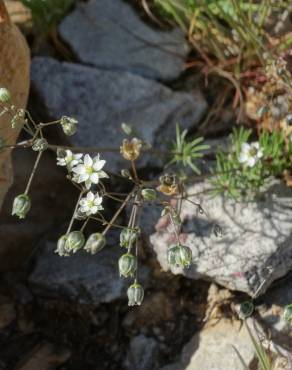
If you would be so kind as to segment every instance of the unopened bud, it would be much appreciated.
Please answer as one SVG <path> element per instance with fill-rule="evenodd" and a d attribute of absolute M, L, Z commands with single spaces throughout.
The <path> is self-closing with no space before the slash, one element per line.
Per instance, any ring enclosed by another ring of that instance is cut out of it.
<path fill-rule="evenodd" d="M 157 197 L 157 194 L 155 190 L 150 188 L 146 188 L 141 191 L 141 194 L 144 200 L 149 201 L 155 201 Z"/>
<path fill-rule="evenodd" d="M 77 126 L 78 122 L 75 118 L 64 116 L 63 116 L 60 121 L 63 131 L 67 136 L 71 136 L 75 134 L 77 130 Z"/>
<path fill-rule="evenodd" d="M 68 234 L 68 235 L 65 247 L 68 252 L 72 252 L 74 253 L 83 247 L 85 243 L 85 238 L 82 232 L 80 231 L 73 231 Z"/>
<path fill-rule="evenodd" d="M 176 245 L 170 248 L 169 248 L 167 256 L 168 262 L 170 266 L 177 267 L 188 267 L 191 265 L 192 261 L 192 252 L 190 248 L 186 246 L 180 245 Z"/>
<path fill-rule="evenodd" d="M 4 103 L 8 103 L 11 99 L 11 96 L 9 90 L 5 88 L 1 87 L 0 90 L 0 102 Z"/>
<path fill-rule="evenodd" d="M 26 215 L 30 209 L 31 205 L 31 201 L 29 196 L 25 194 L 20 194 L 14 199 L 12 211 L 12 215 L 16 215 L 17 216 L 21 219 L 25 218 Z"/>
<path fill-rule="evenodd" d="M 130 253 L 125 253 L 127 254 L 122 255 L 119 260 L 119 270 L 120 276 L 128 277 L 133 276 L 137 268 L 137 260 L 135 256 Z"/>
<path fill-rule="evenodd" d="M 130 286 L 127 291 L 128 301 L 128 305 L 131 306 L 139 305 L 140 306 L 143 300 L 144 296 L 144 290 L 142 286 L 138 283 L 135 280 L 135 283 Z"/>
<path fill-rule="evenodd" d="M 55 251 L 55 253 L 59 254 L 59 256 L 64 257 L 64 256 L 68 256 L 70 255 L 67 249 L 66 248 L 66 244 L 68 237 L 68 235 L 64 235 L 60 237 L 57 243 L 57 247 Z"/>
<path fill-rule="evenodd" d="M 102 250 L 106 244 L 106 240 L 104 236 L 100 233 L 94 233 L 90 235 L 85 245 L 84 249 L 88 252 L 92 254 L 95 254 Z"/>
<path fill-rule="evenodd" d="M 122 230 L 120 234 L 120 246 L 123 247 L 127 248 L 130 246 L 134 243 L 135 243 L 140 233 L 140 230 L 138 229 L 134 229 L 126 228 Z"/>
<path fill-rule="evenodd" d="M 32 149 L 35 151 L 43 151 L 47 149 L 48 147 L 48 143 L 46 139 L 44 138 L 40 138 L 35 140 L 32 146 Z"/>

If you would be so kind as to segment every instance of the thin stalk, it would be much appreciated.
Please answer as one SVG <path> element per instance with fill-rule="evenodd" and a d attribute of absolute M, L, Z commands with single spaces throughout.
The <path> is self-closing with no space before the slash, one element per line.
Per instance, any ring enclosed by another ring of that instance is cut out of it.
<path fill-rule="evenodd" d="M 32 181 L 36 172 L 36 170 L 40 161 L 43 151 L 40 151 L 38 154 L 34 165 L 30 176 L 24 193 L 25 194 L 27 195 L 29 191 Z"/>
<path fill-rule="evenodd" d="M 82 197 L 84 193 L 84 190 L 82 190 L 79 195 L 78 199 L 75 206 L 74 211 L 69 224 L 67 230 L 66 234 L 68 234 L 70 232 L 74 221 L 75 215 L 77 211 L 79 204 L 80 200 Z"/>
<path fill-rule="evenodd" d="M 104 237 L 110 228 L 112 223 L 114 223 L 117 218 L 120 214 L 126 205 L 137 189 L 136 190 L 136 186 L 128 195 L 126 199 L 125 199 L 123 203 L 116 212 L 105 229 L 103 230 L 102 235 L 104 235 Z"/>

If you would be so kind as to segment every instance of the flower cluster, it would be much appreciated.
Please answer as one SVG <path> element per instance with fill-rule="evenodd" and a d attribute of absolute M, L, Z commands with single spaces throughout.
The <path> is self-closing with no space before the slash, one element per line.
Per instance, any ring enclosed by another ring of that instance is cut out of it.
<path fill-rule="evenodd" d="M 100 180 L 104 178 L 109 178 L 106 172 L 102 170 L 106 162 L 105 160 L 101 160 L 99 154 L 93 158 L 92 158 L 87 154 L 83 156 L 83 154 L 74 154 L 69 150 L 62 151 L 58 151 L 57 161 L 57 165 L 62 166 L 66 166 L 69 173 L 73 172 L 72 181 L 73 181 L 79 184 L 84 184 L 86 189 L 89 190 L 93 184 L 98 184 Z"/>

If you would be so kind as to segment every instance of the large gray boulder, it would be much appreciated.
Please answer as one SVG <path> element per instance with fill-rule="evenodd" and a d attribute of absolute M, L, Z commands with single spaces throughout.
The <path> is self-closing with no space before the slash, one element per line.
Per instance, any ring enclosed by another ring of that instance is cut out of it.
<path fill-rule="evenodd" d="M 118 72 L 106 71 L 70 63 L 62 63 L 50 58 L 39 57 L 33 59 L 32 68 L 32 87 L 44 105 L 51 118 L 58 118 L 63 115 L 74 116 L 79 120 L 79 128 L 76 134 L 70 138 L 73 145 L 80 146 L 110 148 L 118 149 L 124 136 L 121 129 L 121 123 L 128 123 L 139 133 L 142 138 L 156 148 L 165 148 L 167 142 L 174 139 L 176 122 L 186 128 L 198 124 L 206 110 L 207 105 L 204 99 L 200 94 L 176 93 L 158 83 L 127 72 Z M 103 155 L 108 162 L 108 170 L 115 171 L 129 165 L 118 153 L 107 152 Z M 145 165 L 145 161 L 139 164 Z M 157 159 L 154 165 L 158 164 Z"/>
<path fill-rule="evenodd" d="M 153 29 L 142 21 L 132 8 L 122 0 L 92 0 L 87 3 L 80 3 L 73 12 L 63 20 L 59 28 L 61 36 L 73 50 L 75 54 L 82 63 L 113 71 L 123 70 L 138 74 L 145 77 L 162 80 L 176 79 L 183 70 L 184 62 L 188 52 L 188 47 L 182 31 L 178 29 L 166 32 Z"/>
<path fill-rule="evenodd" d="M 183 226 L 180 237 L 182 243 L 189 246 L 193 253 L 193 264 L 189 269 L 171 268 L 172 272 L 176 274 L 182 274 L 193 279 L 204 278 L 218 283 L 230 289 L 245 292 L 252 296 L 262 294 L 270 285 L 273 281 L 285 275 L 292 267 L 292 236 L 291 232 L 292 218 L 292 190 L 279 183 L 274 183 L 268 190 L 262 199 L 254 202 L 237 202 L 222 196 L 212 197 L 206 190 L 210 185 L 199 183 L 187 189 L 188 194 L 200 193 L 189 198 L 194 201 L 201 204 L 209 216 L 202 215 L 196 206 L 187 201 L 183 201 L 182 214 Z M 157 232 L 152 235 L 150 239 L 159 262 L 164 270 L 169 270 L 170 268 L 167 262 L 167 248 L 174 244 L 175 240 L 171 226 L 167 221 L 161 221 L 157 224 Z M 219 224 L 223 230 L 222 239 L 214 234 L 214 224 Z"/>

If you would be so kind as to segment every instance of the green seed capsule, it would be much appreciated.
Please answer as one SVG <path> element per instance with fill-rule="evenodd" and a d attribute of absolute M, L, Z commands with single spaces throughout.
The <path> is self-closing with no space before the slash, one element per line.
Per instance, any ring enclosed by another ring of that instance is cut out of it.
<path fill-rule="evenodd" d="M 17 216 L 21 219 L 24 219 L 31 207 L 31 201 L 29 196 L 25 194 L 19 194 L 14 200 L 12 210 L 12 215 L 16 215 Z"/>
<path fill-rule="evenodd" d="M 80 231 L 73 231 L 68 234 L 67 240 L 65 245 L 65 249 L 69 252 L 73 252 L 74 253 L 83 247 L 85 243 L 85 238 L 82 232 Z"/>
<path fill-rule="evenodd" d="M 140 230 L 138 229 L 132 229 L 126 228 L 122 230 L 120 234 L 120 246 L 123 247 L 127 248 L 131 245 L 133 245 L 137 240 L 139 236 L 140 232 Z"/>
<path fill-rule="evenodd" d="M 95 254 L 102 250 L 106 244 L 106 240 L 104 236 L 100 233 L 95 233 L 90 235 L 85 245 L 84 249 L 88 252 L 92 254 Z"/>
<path fill-rule="evenodd" d="M 157 194 L 155 190 L 154 189 L 146 188 L 148 189 L 143 189 L 141 192 L 141 194 L 144 200 L 149 201 L 155 201 L 157 198 Z"/>
<path fill-rule="evenodd" d="M 170 248 L 169 248 L 167 256 L 168 262 L 170 266 L 177 267 L 188 267 L 191 265 L 192 261 L 192 252 L 190 248 L 186 246 L 180 245 L 176 245 Z"/>
<path fill-rule="evenodd" d="M 11 95 L 8 89 L 1 87 L 0 90 L 0 102 L 4 103 L 8 103 L 11 99 Z"/>
<path fill-rule="evenodd" d="M 48 143 L 46 139 L 42 138 L 38 139 L 36 139 L 33 144 L 32 147 L 33 150 L 36 151 L 43 151 L 47 149 L 48 147 Z"/>
<path fill-rule="evenodd" d="M 78 122 L 77 120 L 71 117 L 63 116 L 60 121 L 63 131 L 67 136 L 71 136 L 75 134 L 77 130 L 77 126 Z"/>
<path fill-rule="evenodd" d="M 288 304 L 290 305 L 286 305 L 284 309 L 283 317 L 285 321 L 286 321 L 290 324 L 292 324 L 292 304 Z"/>
<path fill-rule="evenodd" d="M 128 304 L 129 306 L 133 306 L 137 305 L 140 306 L 143 300 L 144 296 L 144 290 L 142 286 L 138 283 L 135 280 L 135 283 L 130 286 L 127 291 L 128 300 Z"/>
<path fill-rule="evenodd" d="M 135 256 L 130 253 L 125 253 L 127 254 L 122 255 L 119 260 L 119 270 L 120 276 L 128 277 L 133 276 L 137 268 L 137 260 Z"/>
<path fill-rule="evenodd" d="M 68 235 L 64 235 L 59 238 L 57 243 L 57 247 L 55 251 L 55 253 L 59 254 L 59 256 L 69 256 L 69 253 L 67 249 L 66 248 L 66 244 L 68 237 Z"/>

